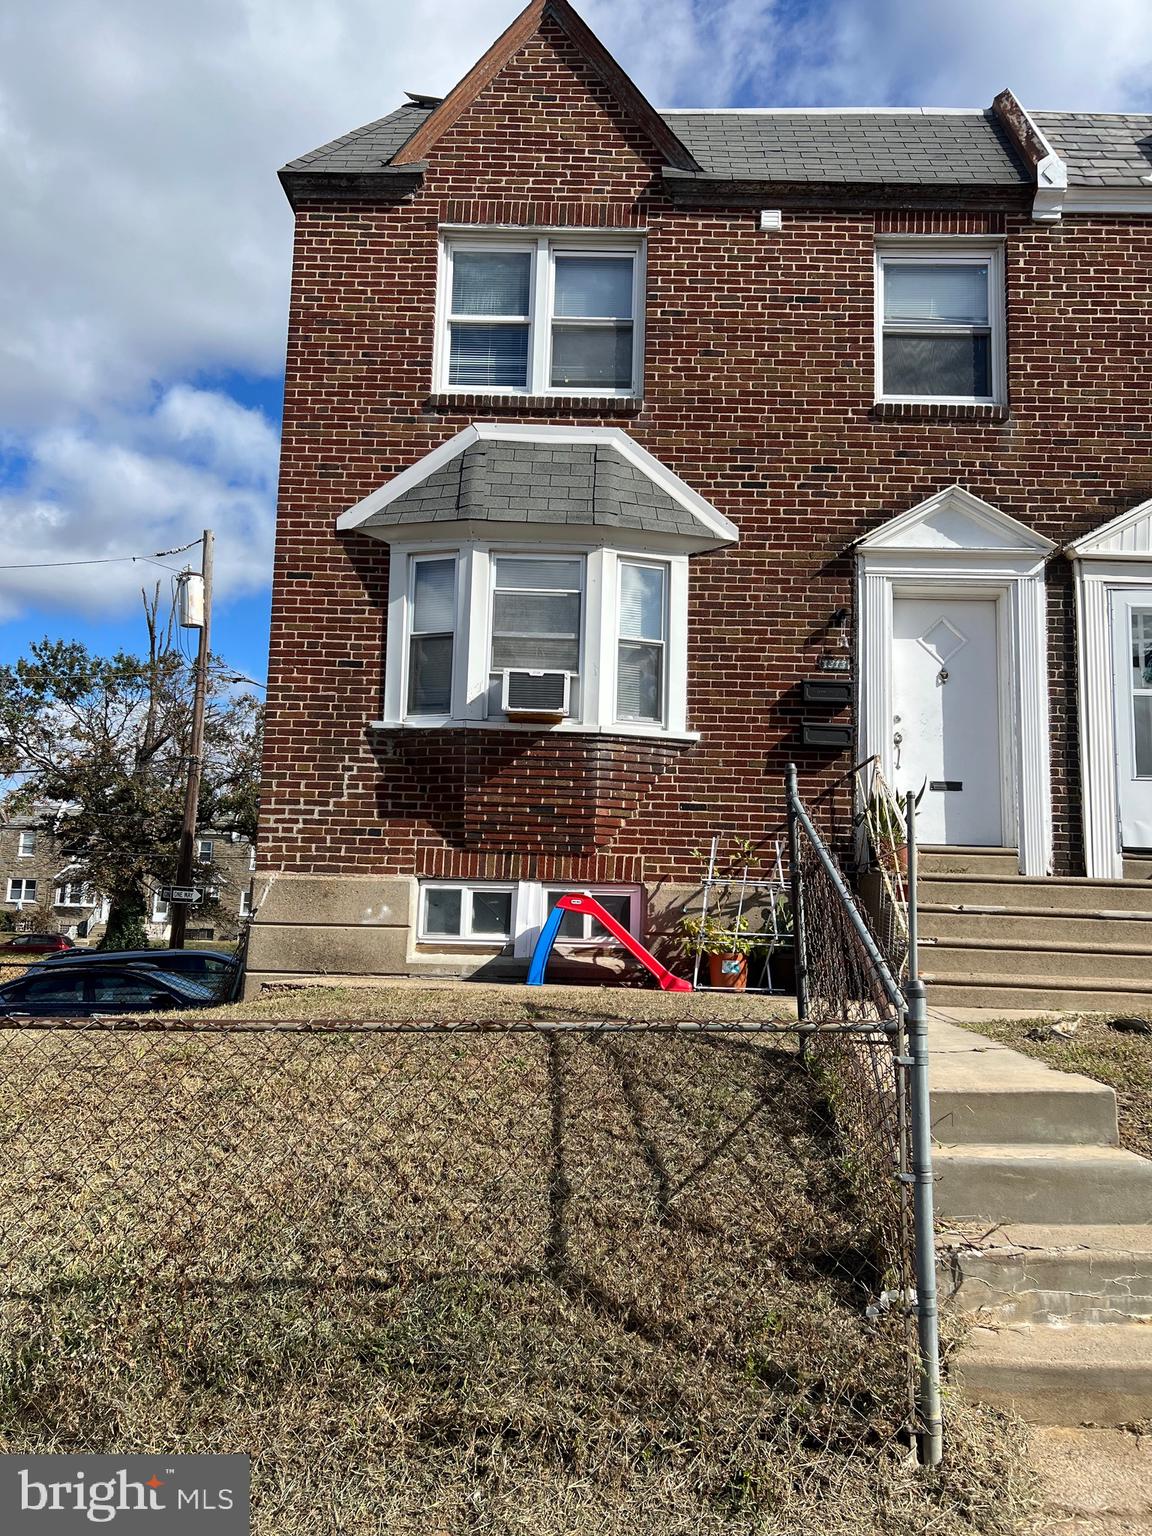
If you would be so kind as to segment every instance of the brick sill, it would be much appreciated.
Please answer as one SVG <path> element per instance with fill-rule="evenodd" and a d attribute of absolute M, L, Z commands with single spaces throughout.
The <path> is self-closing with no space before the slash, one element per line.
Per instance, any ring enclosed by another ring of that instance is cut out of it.
<path fill-rule="evenodd" d="M 368 732 L 406 734 L 421 732 L 482 730 L 547 736 L 592 737 L 610 737 L 633 741 L 651 741 L 682 745 L 693 745 L 701 741 L 701 733 L 636 729 L 619 726 L 609 728 L 581 725 L 552 726 L 504 721 L 476 720 L 449 720 L 424 723 L 376 719 L 365 723 Z"/>
<path fill-rule="evenodd" d="M 424 403 L 424 410 L 449 413 L 499 412 L 503 414 L 546 414 L 608 416 L 635 416 L 643 409 L 643 401 L 640 397 L 539 395 L 455 393 L 438 393 L 428 397 Z"/>
<path fill-rule="evenodd" d="M 891 402 L 879 401 L 871 408 L 874 418 L 886 420 L 923 420 L 968 421 L 994 423 L 1007 421 L 1010 416 L 1009 406 L 1001 404 L 969 404 L 922 402 Z"/>

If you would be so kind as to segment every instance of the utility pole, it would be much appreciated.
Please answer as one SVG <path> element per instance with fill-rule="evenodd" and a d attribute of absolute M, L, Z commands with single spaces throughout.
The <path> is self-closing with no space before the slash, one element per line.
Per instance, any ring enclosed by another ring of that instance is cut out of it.
<path fill-rule="evenodd" d="M 192 885 L 203 761 L 204 720 L 209 668 L 214 533 L 205 529 L 202 539 L 202 558 L 201 573 L 203 586 L 202 611 L 200 617 L 198 651 L 194 674 L 194 699 L 188 755 L 185 799 L 176 886 Z M 188 903 L 171 903 L 170 947 L 184 949 L 188 911 Z"/>

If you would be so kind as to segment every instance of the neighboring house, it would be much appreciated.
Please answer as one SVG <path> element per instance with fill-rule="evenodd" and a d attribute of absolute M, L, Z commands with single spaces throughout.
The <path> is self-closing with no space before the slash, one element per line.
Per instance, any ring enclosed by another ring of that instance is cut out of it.
<path fill-rule="evenodd" d="M 987 109 L 654 110 L 563 0 L 537 0 L 444 100 L 422 96 L 287 165 L 280 176 L 296 215 L 258 882 L 265 894 L 249 953 L 254 981 L 282 971 L 457 973 L 525 960 L 550 904 L 567 888 L 597 891 L 639 932 L 660 928 L 700 881 L 700 848 L 718 828 L 758 840 L 780 828 L 784 764 L 794 758 L 812 795 L 874 753 L 897 785 L 919 789 L 924 842 L 1003 851 L 999 873 L 1123 879 L 1126 858 L 1152 840 L 1152 116 L 1028 111 L 1006 90 Z"/>
<path fill-rule="evenodd" d="M 73 938 L 96 937 L 108 919 L 109 901 L 76 877 L 61 839 L 37 826 L 37 817 L 13 816 L 0 824 L 0 909 L 9 911 L 20 924 L 49 913 L 52 928 Z M 241 919 L 251 917 L 252 844 L 234 834 L 205 832 L 198 840 L 196 881 L 218 890 L 218 900 L 199 921 L 194 907 L 189 920 L 189 937 L 234 939 Z M 148 928 L 150 939 L 166 939 L 169 933 L 167 909 L 152 890 L 149 894 Z"/>

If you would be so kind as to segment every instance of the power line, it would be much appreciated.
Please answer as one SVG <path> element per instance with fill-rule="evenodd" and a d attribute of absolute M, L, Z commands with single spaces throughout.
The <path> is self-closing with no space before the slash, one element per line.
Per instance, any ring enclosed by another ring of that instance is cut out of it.
<path fill-rule="evenodd" d="M 135 555 L 76 561 L 55 561 L 0 565 L 0 570 L 55 569 L 66 567 L 86 566 L 109 563 L 140 562 L 154 564 L 177 575 L 182 573 L 176 568 L 165 565 L 151 556 Z M 165 551 L 159 553 L 174 553 L 179 551 Z"/>

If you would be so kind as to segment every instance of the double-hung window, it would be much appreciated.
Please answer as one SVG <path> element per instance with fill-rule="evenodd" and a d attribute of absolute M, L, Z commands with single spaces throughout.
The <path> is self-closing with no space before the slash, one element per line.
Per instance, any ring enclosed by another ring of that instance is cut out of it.
<path fill-rule="evenodd" d="M 36 902 L 37 882 L 33 879 L 8 878 L 7 898 L 8 902 L 22 905 Z"/>
<path fill-rule="evenodd" d="M 958 243 L 883 245 L 877 254 L 877 394 L 887 401 L 996 404 L 1004 401 L 1004 315 L 1001 248 Z"/>
<path fill-rule="evenodd" d="M 641 391 L 643 256 L 637 240 L 595 241 L 528 235 L 498 242 L 468 237 L 449 238 L 444 246 L 443 311 L 437 384 L 443 389 L 484 393 L 636 395 Z"/>
<path fill-rule="evenodd" d="M 566 671 L 570 678 L 570 711 L 578 712 L 577 688 L 580 669 L 583 572 L 584 560 L 579 557 L 497 555 L 492 559 L 493 585 L 491 620 L 491 669 L 489 715 L 500 715 L 502 677 L 506 669 Z"/>
<path fill-rule="evenodd" d="M 450 713 L 452 701 L 453 657 L 456 620 L 456 556 L 444 557 L 416 557 L 412 560 L 410 603 L 411 617 L 408 652 L 407 710 L 410 716 L 442 716 Z"/>
<path fill-rule="evenodd" d="M 620 559 L 619 566 L 620 581 L 616 705 L 616 718 L 623 722 L 663 723 L 665 716 L 665 693 L 667 626 L 667 565 Z"/>
<path fill-rule="evenodd" d="M 81 907 L 94 905 L 94 895 L 90 887 L 83 882 L 71 881 L 64 881 L 55 888 L 54 905 L 61 907 Z"/>
<path fill-rule="evenodd" d="M 19 833 L 18 841 L 17 856 L 21 858 L 33 857 L 37 849 L 37 834 L 35 830 L 26 830 Z"/>
<path fill-rule="evenodd" d="M 196 849 L 196 858 L 201 863 L 212 863 L 214 859 L 214 839 L 202 838 L 197 840 Z"/>

